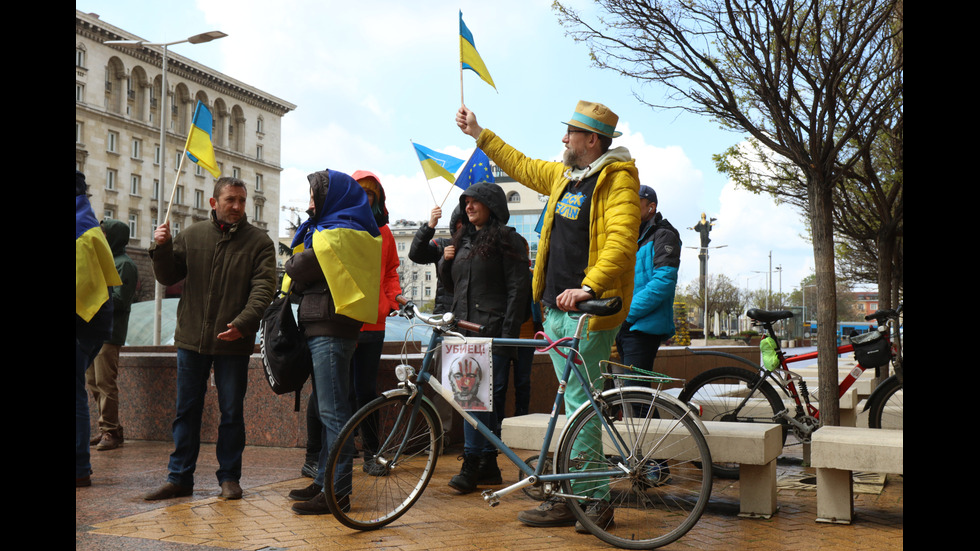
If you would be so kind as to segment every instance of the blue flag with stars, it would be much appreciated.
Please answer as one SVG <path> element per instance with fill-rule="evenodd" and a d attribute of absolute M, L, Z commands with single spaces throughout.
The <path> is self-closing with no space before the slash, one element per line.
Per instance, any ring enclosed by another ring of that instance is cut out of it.
<path fill-rule="evenodd" d="M 492 173 L 489 158 L 481 149 L 476 148 L 464 167 L 456 179 L 455 185 L 464 190 L 468 188 L 471 184 L 486 182 L 495 183 L 495 179 Z"/>

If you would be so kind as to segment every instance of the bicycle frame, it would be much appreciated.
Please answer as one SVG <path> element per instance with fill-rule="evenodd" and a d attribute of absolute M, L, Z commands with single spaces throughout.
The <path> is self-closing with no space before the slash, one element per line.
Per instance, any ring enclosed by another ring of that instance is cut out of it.
<path fill-rule="evenodd" d="M 583 479 L 582 473 L 544 474 L 545 461 L 538 461 L 533 469 L 486 426 L 467 412 L 455 401 L 451 390 L 446 388 L 430 372 L 434 356 L 439 349 L 445 334 L 450 333 L 437 327 L 433 332 L 421 369 L 415 376 L 415 383 L 409 374 L 396 390 L 390 391 L 384 395 L 406 393 L 410 395 L 409 403 L 413 405 L 410 412 L 409 427 L 413 424 L 421 406 L 420 393 L 417 385 L 428 385 L 453 407 L 463 418 L 517 466 L 526 477 L 512 485 L 496 491 L 486 490 L 482 496 L 492 506 L 497 505 L 500 497 L 529 486 L 546 485 L 558 483 L 564 480 Z M 591 383 L 576 364 L 582 331 L 592 314 L 582 314 L 574 336 L 551 343 L 545 340 L 497 338 L 493 339 L 493 344 L 500 346 L 533 346 L 537 348 L 560 347 L 568 350 L 567 356 L 539 456 L 546 457 L 550 449 L 558 419 L 558 413 L 569 379 L 573 373 L 578 385 L 591 389 Z M 588 403 L 566 417 L 570 419 L 584 408 L 590 407 L 600 414 L 600 409 L 593 392 L 588 392 Z M 625 443 L 615 438 L 610 438 L 620 457 L 631 457 L 631 450 L 625 449 Z M 622 474 L 617 470 L 602 471 L 597 470 L 588 472 L 588 478 L 599 478 Z M 610 436 L 616 435 L 603 416 L 599 415 L 603 431 Z M 407 435 L 390 461 L 396 463 L 407 442 Z M 584 500 L 586 496 L 571 495 L 552 490 L 551 495 Z M 708 433 L 698 416 L 692 415 L 692 419 L 704 434 Z M 691 411 L 674 398 L 666 394 L 658 395 L 682 406 L 684 411 Z M 601 393 L 620 392 L 635 387 L 621 387 Z M 566 426 L 559 437 L 559 442 L 564 438 Z M 403 412 L 398 417 L 399 422 L 402 418 Z"/>
<path fill-rule="evenodd" d="M 742 357 L 718 351 L 686 349 L 696 355 L 711 355 L 720 356 L 739 361 L 760 372 L 759 385 L 765 380 L 770 379 L 789 397 L 794 401 L 798 412 L 802 412 L 805 405 L 807 415 L 819 421 L 820 410 L 811 404 L 805 381 L 789 369 L 789 364 L 818 359 L 819 351 L 787 356 L 779 345 L 772 328 L 772 324 L 763 324 L 769 334 L 777 343 L 776 351 L 781 364 L 776 370 L 770 371 Z M 839 397 L 844 395 L 867 368 L 857 364 L 839 384 Z M 846 344 L 837 347 L 836 352 L 839 355 L 853 351 L 853 345 Z M 758 384 L 744 399 L 737 409 L 741 409 L 754 394 Z M 794 376 L 799 378 L 803 392 L 798 391 L 793 380 Z M 788 421 L 794 420 L 787 416 Z"/>

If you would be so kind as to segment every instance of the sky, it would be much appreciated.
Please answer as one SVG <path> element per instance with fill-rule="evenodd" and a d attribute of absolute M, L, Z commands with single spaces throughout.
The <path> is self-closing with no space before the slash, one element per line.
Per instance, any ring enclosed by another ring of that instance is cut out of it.
<path fill-rule="evenodd" d="M 475 146 L 472 138 L 461 133 L 453 120 L 461 101 L 458 24 L 460 10 L 496 86 L 496 91 L 468 70 L 462 76 L 462 98 L 480 122 L 529 157 L 559 161 L 566 122 L 580 99 L 603 103 L 619 115 L 618 129 L 624 133 L 613 145 L 627 147 L 636 160 L 641 182 L 657 190 L 660 212 L 679 230 L 684 246 L 678 280 L 682 289 L 698 277 L 698 236 L 692 229 L 703 212 L 714 219 L 708 273 L 728 275 L 740 288 L 765 289 L 771 266 L 772 289 L 781 289 L 787 293 L 813 270 L 813 255 L 802 216 L 794 208 L 737 188 L 715 169 L 711 156 L 741 142 L 746 135 L 724 130 L 713 120 L 674 109 L 653 109 L 636 98 L 663 103 L 664 89 L 592 67 L 587 46 L 567 36 L 548 0 L 447 1 L 347 0 L 173 0 L 165 3 L 140 0 L 76 0 L 76 10 L 96 13 L 106 22 L 153 42 L 175 41 L 209 30 L 222 30 L 228 37 L 206 44 L 172 46 L 173 51 L 298 106 L 282 120 L 281 202 L 304 211 L 308 202 L 307 174 L 328 168 L 349 173 L 362 169 L 377 173 L 385 188 L 391 220 L 425 220 L 436 199 L 459 197 L 444 180 L 425 180 L 411 142 L 465 159 Z M 587 13 L 595 4 L 582 0 L 566 2 Z"/>

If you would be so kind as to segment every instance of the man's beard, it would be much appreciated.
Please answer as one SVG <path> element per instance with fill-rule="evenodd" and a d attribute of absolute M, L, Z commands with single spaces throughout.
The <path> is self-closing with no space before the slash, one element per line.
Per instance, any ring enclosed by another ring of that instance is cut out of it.
<path fill-rule="evenodd" d="M 576 151 L 571 148 L 566 148 L 563 153 L 563 164 L 568 167 L 573 168 L 580 168 L 582 156 L 581 152 Z"/>

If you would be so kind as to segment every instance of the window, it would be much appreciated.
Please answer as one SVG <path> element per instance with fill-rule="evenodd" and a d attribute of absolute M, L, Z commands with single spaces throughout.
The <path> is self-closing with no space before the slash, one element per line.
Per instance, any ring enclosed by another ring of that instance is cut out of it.
<path fill-rule="evenodd" d="M 153 183 L 152 198 L 155 200 L 159 198 L 160 194 L 160 187 L 159 180 L 154 178 Z"/>
<path fill-rule="evenodd" d="M 132 238 L 138 234 L 139 226 L 138 224 L 139 220 L 139 212 L 130 212 L 129 215 L 128 226 L 129 224 L 129 237 Z"/>
<path fill-rule="evenodd" d="M 201 209 L 205 208 L 204 190 L 195 190 L 194 195 L 195 199 L 194 200 L 194 207 Z"/>
<path fill-rule="evenodd" d="M 131 154 L 132 159 L 141 159 L 142 153 L 142 141 L 137 138 L 132 139 Z"/>
<path fill-rule="evenodd" d="M 106 190 L 115 190 L 116 186 L 116 174 L 117 174 L 115 169 L 107 169 L 106 172 L 106 187 L 105 185 Z"/>
<path fill-rule="evenodd" d="M 136 196 L 140 195 L 141 180 L 141 176 L 137 174 L 132 174 L 130 182 L 130 194 Z"/>
<path fill-rule="evenodd" d="M 109 131 L 107 137 L 106 147 L 108 152 L 113 153 L 117 153 L 118 143 L 118 133 L 113 131 Z"/>
<path fill-rule="evenodd" d="M 432 279 L 432 273 L 428 271 L 426 271 L 425 274 L 425 281 L 431 281 Z"/>
<path fill-rule="evenodd" d="M 184 196 L 184 185 L 179 185 L 176 189 L 174 204 L 184 204 L 183 196 Z"/>
<path fill-rule="evenodd" d="M 83 133 L 84 125 L 81 121 L 76 121 L 76 144 L 79 144 L 83 143 Z"/>
<path fill-rule="evenodd" d="M 264 132 L 264 122 L 262 117 L 261 116 L 257 119 L 256 126 L 256 132 L 260 134 Z"/>
<path fill-rule="evenodd" d="M 161 157 L 160 156 L 160 148 L 159 144 L 154 144 L 154 157 L 153 162 L 155 165 L 159 165 Z"/>
<path fill-rule="evenodd" d="M 404 251 L 405 249 L 405 243 L 403 242 L 398 242 L 397 246 L 397 250 L 400 251 Z"/>
<path fill-rule="evenodd" d="M 254 204 L 254 210 L 253 221 L 261 221 L 263 216 L 263 206 L 259 204 Z"/>
<path fill-rule="evenodd" d="M 103 220 L 107 220 L 112 219 L 115 217 L 113 208 L 106 208 L 105 207 L 104 212 Z"/>
<path fill-rule="evenodd" d="M 86 58 L 86 51 L 83 45 L 77 45 L 76 48 L 76 67 L 81 68 L 85 68 Z"/>
<path fill-rule="evenodd" d="M 507 199 L 508 203 L 519 203 L 521 199 L 519 193 L 515 191 L 511 192 L 507 195 Z"/>
<path fill-rule="evenodd" d="M 257 145 L 256 148 L 256 160 L 260 160 L 259 161 L 263 160 L 263 146 L 261 145 Z"/>
<path fill-rule="evenodd" d="M 261 192 L 263 189 L 263 178 L 262 174 L 258 173 L 256 174 L 255 183 L 255 190 Z"/>
<path fill-rule="evenodd" d="M 84 102 L 84 84 L 76 82 L 76 102 Z"/>
<path fill-rule="evenodd" d="M 241 171 L 242 170 L 238 167 L 232 167 L 232 177 L 240 179 Z"/>

